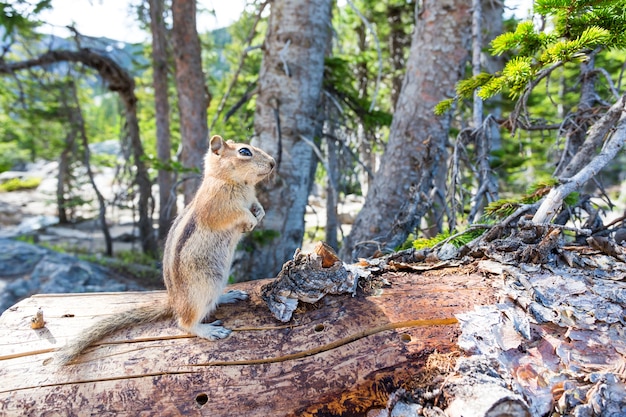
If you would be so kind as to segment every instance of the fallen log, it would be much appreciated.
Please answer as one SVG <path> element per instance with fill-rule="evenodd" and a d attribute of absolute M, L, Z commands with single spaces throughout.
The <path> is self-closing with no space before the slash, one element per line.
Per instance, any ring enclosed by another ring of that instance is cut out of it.
<path fill-rule="evenodd" d="M 423 369 L 432 352 L 456 352 L 459 329 L 455 315 L 495 301 L 495 290 L 482 274 L 455 269 L 422 273 L 385 273 L 382 287 L 369 283 L 355 295 L 326 295 L 314 304 L 304 304 L 296 309 L 290 322 L 282 323 L 273 316 L 261 298 L 261 288 L 272 280 L 236 284 L 228 288 L 249 291 L 251 298 L 233 305 L 221 305 L 212 318 L 221 320 L 234 332 L 228 339 L 211 342 L 184 334 L 170 321 L 138 326 L 113 334 L 90 348 L 75 364 L 59 367 L 50 361 L 54 351 L 103 316 L 164 298 L 164 292 L 37 295 L 24 300 L 7 310 L 0 318 L 0 415 L 98 415 L 307 416 L 360 416 L 387 405 L 390 394 L 410 383 Z M 45 326 L 38 329 L 31 328 L 31 319 L 41 309 Z"/>

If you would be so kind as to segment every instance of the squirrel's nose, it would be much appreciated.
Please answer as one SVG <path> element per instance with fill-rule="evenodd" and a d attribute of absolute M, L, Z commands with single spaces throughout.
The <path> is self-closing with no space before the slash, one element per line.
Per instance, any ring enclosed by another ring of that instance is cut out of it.
<path fill-rule="evenodd" d="M 270 166 L 272 170 L 275 168 L 276 163 L 274 159 L 273 158 L 270 162 Z"/>

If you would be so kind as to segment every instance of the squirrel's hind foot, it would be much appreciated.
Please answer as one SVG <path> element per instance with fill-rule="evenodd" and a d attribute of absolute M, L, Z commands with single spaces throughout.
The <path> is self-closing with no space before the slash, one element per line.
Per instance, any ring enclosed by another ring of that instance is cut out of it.
<path fill-rule="evenodd" d="M 233 303 L 237 301 L 244 300 L 248 300 L 249 296 L 245 291 L 237 290 L 231 290 L 224 294 L 219 297 L 218 304 L 224 304 Z"/>
<path fill-rule="evenodd" d="M 221 321 L 218 320 L 211 323 L 200 323 L 192 327 L 189 331 L 198 337 L 214 341 L 225 338 L 233 331 L 222 326 L 221 325 Z"/>

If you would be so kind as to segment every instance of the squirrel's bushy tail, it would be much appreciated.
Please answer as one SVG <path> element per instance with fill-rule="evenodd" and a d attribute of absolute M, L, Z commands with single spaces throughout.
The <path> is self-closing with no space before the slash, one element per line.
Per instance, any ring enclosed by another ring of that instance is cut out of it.
<path fill-rule="evenodd" d="M 155 303 L 115 314 L 109 317 L 102 319 L 83 331 L 77 338 L 69 341 L 67 345 L 61 348 L 56 355 L 54 362 L 60 365 L 66 365 L 73 361 L 89 346 L 106 336 L 116 331 L 136 325 L 140 324 L 153 322 L 174 316 L 172 310 L 167 304 L 161 303 Z"/>

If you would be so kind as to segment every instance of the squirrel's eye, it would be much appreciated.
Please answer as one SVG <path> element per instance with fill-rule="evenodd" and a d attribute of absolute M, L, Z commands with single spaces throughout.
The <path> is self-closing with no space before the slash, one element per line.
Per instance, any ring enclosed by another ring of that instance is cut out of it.
<path fill-rule="evenodd" d="M 243 147 L 238 150 L 239 154 L 243 156 L 250 157 L 252 156 L 252 151 L 251 153 L 250 149 Z"/>

